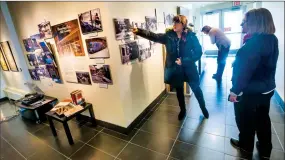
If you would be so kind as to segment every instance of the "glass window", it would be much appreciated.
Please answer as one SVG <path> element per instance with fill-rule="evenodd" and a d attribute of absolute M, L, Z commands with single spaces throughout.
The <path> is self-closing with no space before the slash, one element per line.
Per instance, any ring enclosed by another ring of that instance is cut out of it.
<path fill-rule="evenodd" d="M 213 14 L 209 14 L 203 15 L 203 26 L 208 25 L 215 28 L 220 28 L 220 22 L 219 24 L 220 20 L 219 22 L 220 18 L 220 13 L 211 13 Z"/>
<path fill-rule="evenodd" d="M 230 39 L 231 43 L 230 51 L 231 50 L 239 49 L 241 45 L 241 39 L 242 37 L 241 33 L 234 33 L 232 34 L 226 34 L 226 36 Z"/>
<path fill-rule="evenodd" d="M 224 12 L 224 32 L 226 33 L 241 32 L 241 27 L 240 25 L 242 21 L 243 17 L 242 10 L 238 10 L 236 11 L 228 11 Z"/>

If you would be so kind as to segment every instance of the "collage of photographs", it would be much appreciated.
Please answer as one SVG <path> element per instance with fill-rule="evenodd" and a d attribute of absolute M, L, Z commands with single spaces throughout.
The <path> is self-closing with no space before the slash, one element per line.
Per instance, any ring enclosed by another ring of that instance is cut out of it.
<path fill-rule="evenodd" d="M 97 8 L 78 14 L 78 18 L 55 25 L 51 25 L 50 21 L 45 21 L 37 25 L 39 33 L 33 35 L 23 40 L 24 47 L 27 52 L 26 56 L 30 67 L 34 68 L 29 70 L 32 79 L 38 81 L 44 77 L 53 79 L 56 83 L 63 83 L 56 59 L 54 51 L 56 47 L 58 55 L 62 58 L 67 57 L 82 57 L 88 55 L 89 59 L 103 59 L 110 58 L 110 55 L 108 47 L 107 38 L 103 36 L 104 37 L 91 36 L 88 38 L 83 39 L 81 33 L 84 35 L 103 31 L 103 28 L 100 10 L 101 9 Z M 115 33 L 115 37 L 117 41 L 121 41 L 124 43 L 119 45 L 122 64 L 127 64 L 137 60 L 141 62 L 151 57 L 154 43 L 134 35 L 131 30 L 136 27 L 148 30 L 154 32 L 158 30 L 158 25 L 156 16 L 145 16 L 143 21 L 140 22 L 136 21 L 131 22 L 131 20 L 127 18 L 113 18 Z M 91 85 L 91 82 L 105 84 L 113 84 L 110 71 L 110 66 L 106 65 L 100 66 L 96 64 L 94 65 L 89 65 L 90 72 L 78 69 L 72 70 L 62 70 L 63 74 L 69 77 L 65 82 Z M 1 54 L 1 66 L 3 70 L 9 70 L 6 60 Z M 53 38 L 55 46 L 53 46 L 45 40 Z M 171 15 L 165 15 L 165 24 Z M 86 52 L 85 54 L 84 43 L 86 46 Z"/>

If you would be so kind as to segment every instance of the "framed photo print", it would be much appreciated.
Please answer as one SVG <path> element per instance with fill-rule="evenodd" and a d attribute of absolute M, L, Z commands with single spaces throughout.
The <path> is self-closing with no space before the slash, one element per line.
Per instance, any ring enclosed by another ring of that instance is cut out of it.
<path fill-rule="evenodd" d="M 4 41 L 6 42 L 0 42 L 1 47 L 4 54 L 4 57 L 6 57 L 7 62 L 11 71 L 18 72 L 19 70 L 16 63 L 13 55 L 11 49 L 10 45 L 8 41 Z"/>
<path fill-rule="evenodd" d="M 0 46 L 0 59 L 1 67 L 3 71 L 9 71 L 9 66 L 8 68 L 7 62 L 4 56 L 4 54 Z"/>

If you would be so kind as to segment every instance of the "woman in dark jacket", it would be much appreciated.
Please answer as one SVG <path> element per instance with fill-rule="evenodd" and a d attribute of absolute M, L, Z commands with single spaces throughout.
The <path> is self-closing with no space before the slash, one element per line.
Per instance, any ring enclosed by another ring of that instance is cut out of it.
<path fill-rule="evenodd" d="M 179 104 L 181 110 L 178 116 L 178 119 L 181 120 L 185 117 L 186 111 L 184 95 L 183 82 L 188 82 L 198 101 L 201 109 L 204 115 L 204 117 L 208 118 L 209 114 L 206 108 L 202 90 L 200 89 L 199 82 L 200 84 L 198 71 L 195 62 L 200 59 L 202 53 L 202 49 L 200 44 L 195 34 L 191 29 L 187 28 L 187 21 L 186 17 L 182 15 L 178 15 L 173 18 L 174 25 L 172 29 L 167 30 L 165 34 L 156 34 L 152 32 L 145 30 L 136 28 L 133 30 L 134 34 L 138 35 L 152 41 L 160 43 L 165 45 L 167 53 L 165 65 L 165 75 L 164 79 L 166 83 L 176 88 L 176 92 Z"/>
<path fill-rule="evenodd" d="M 278 48 L 278 41 L 275 35 L 275 28 L 272 16 L 268 10 L 263 8 L 251 10 L 245 14 L 243 26 L 247 28 L 248 32 L 251 36 L 237 53 L 235 62 L 233 68 L 232 85 L 231 92 L 229 96 L 229 101 L 234 102 L 236 121 L 237 125 L 240 132 L 239 136 L 239 140 L 231 139 L 231 144 L 235 147 L 239 148 L 251 154 L 253 153 L 255 132 L 256 132 L 258 137 L 257 148 L 261 157 L 270 157 L 272 148 L 271 137 L 271 123 L 269 115 L 270 104 L 270 100 L 274 93 L 275 86 L 275 75 L 278 56 L 279 53 Z"/>

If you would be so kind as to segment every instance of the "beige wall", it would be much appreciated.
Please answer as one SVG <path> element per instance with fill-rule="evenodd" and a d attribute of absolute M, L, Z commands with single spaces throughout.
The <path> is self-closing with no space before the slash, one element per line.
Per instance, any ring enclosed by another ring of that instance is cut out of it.
<path fill-rule="evenodd" d="M 51 25 L 53 25 L 77 18 L 78 14 L 96 8 L 100 8 L 104 32 L 99 33 L 99 36 L 106 36 L 110 53 L 110 58 L 105 60 L 105 64 L 109 64 L 111 68 L 111 75 L 113 79 L 113 85 L 109 85 L 108 89 L 99 88 L 98 84 L 91 83 L 93 86 L 76 84 L 64 82 L 64 84 L 56 84 L 49 79 L 45 79 L 39 82 L 35 82 L 40 88 L 44 90 L 47 95 L 54 96 L 61 99 L 70 97 L 70 92 L 76 89 L 81 89 L 87 101 L 93 103 L 96 118 L 108 122 L 121 126 L 126 127 L 165 89 L 163 81 L 163 69 L 161 45 L 157 45 L 154 53 L 151 58 L 141 63 L 138 62 L 133 64 L 122 65 L 119 50 L 119 45 L 123 42 L 115 40 L 115 35 L 113 23 L 113 18 L 129 18 L 133 21 L 144 21 L 144 16 L 154 16 L 154 9 L 157 8 L 159 15 L 164 11 L 176 14 L 176 8 L 174 3 L 166 3 L 150 2 L 146 3 L 118 2 L 8 2 L 8 4 L 20 41 L 38 32 L 37 25 L 45 19 L 51 22 Z M 95 60 L 90 60 L 87 55 L 78 59 L 89 73 L 88 65 L 95 64 Z M 59 57 L 60 68 L 63 68 L 63 59 Z M 93 34 L 88 35 L 83 35 L 83 41 Z M 54 39 L 49 41 L 54 44 Z M 85 52 L 86 54 L 86 46 L 84 43 Z M 22 49 L 24 52 L 24 47 L 22 43 Z M 63 81 L 65 79 L 62 73 Z"/>
<path fill-rule="evenodd" d="M 2 71 L 0 68 L 1 83 L 1 87 L 0 98 L 6 97 L 3 91 L 6 87 L 7 87 L 11 89 L 16 89 L 20 91 L 21 92 L 29 92 L 30 90 L 23 84 L 26 82 L 31 79 L 30 78 L 28 75 L 25 75 L 25 72 L 18 72 L 6 71 Z M 0 33 L 0 42 L 9 41 L 10 43 L 11 49 L 18 67 L 19 69 L 25 68 L 25 63 L 20 63 L 21 59 L 19 55 L 19 54 L 23 54 L 22 52 L 20 53 L 15 49 L 15 46 L 13 42 L 12 41 L 6 22 L 2 13 L 2 10 L 0 9 Z"/>

